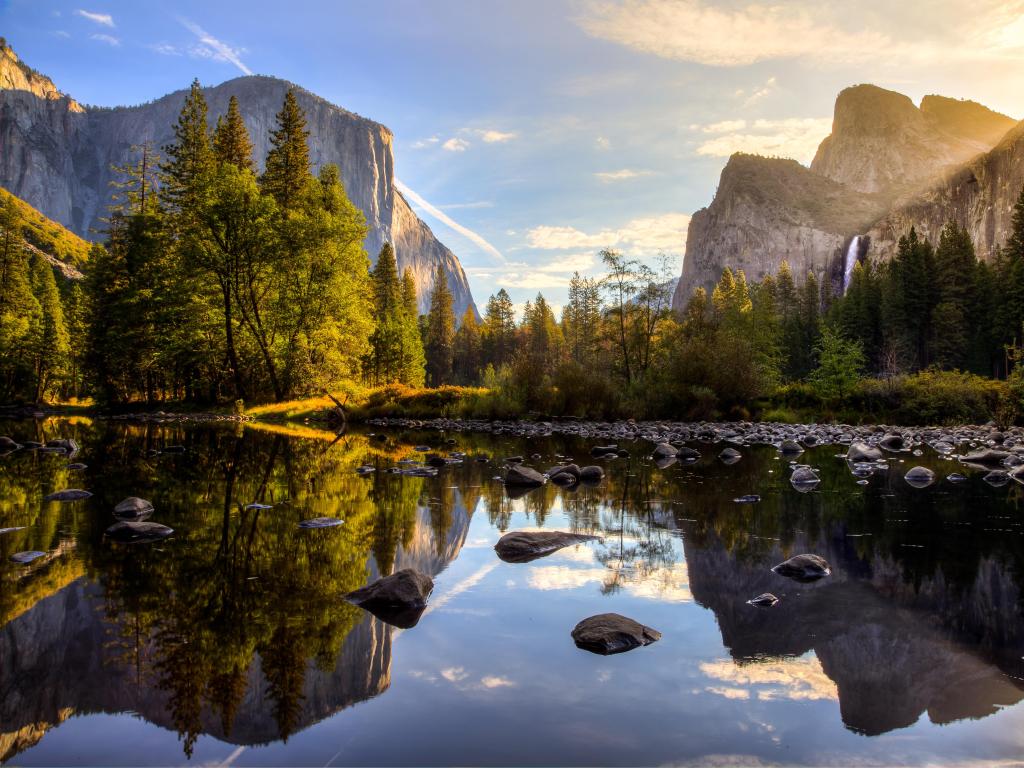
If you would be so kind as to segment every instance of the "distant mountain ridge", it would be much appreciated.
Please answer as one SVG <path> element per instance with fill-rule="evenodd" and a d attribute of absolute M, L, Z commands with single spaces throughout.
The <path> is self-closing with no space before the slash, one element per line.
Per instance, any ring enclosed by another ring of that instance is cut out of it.
<path fill-rule="evenodd" d="M 837 96 L 832 134 L 823 140 L 809 169 L 792 160 L 737 154 L 731 157 L 722 172 L 716 195 L 710 205 L 694 214 L 689 225 L 682 273 L 672 304 L 680 312 L 697 286 L 711 290 L 726 266 L 743 269 L 750 280 L 758 280 L 788 261 L 797 278 L 812 271 L 822 284 L 840 285 L 847 253 L 884 259 L 892 256 L 898 239 L 914 225 L 925 236 L 935 240 L 944 223 L 952 218 L 968 228 L 981 258 L 989 259 L 1008 234 L 1013 205 L 1024 183 L 1024 124 L 974 102 L 928 95 L 917 108 L 907 96 L 871 85 L 860 85 L 845 89 Z M 854 237 L 859 237 L 855 250 L 850 247 Z"/>
<path fill-rule="evenodd" d="M 107 205 L 113 164 L 123 164 L 131 158 L 132 146 L 148 141 L 158 148 L 172 141 L 172 128 L 186 96 L 184 89 L 139 106 L 110 108 L 85 107 L 58 90 L 52 81 L 21 62 L 10 47 L 0 44 L 0 171 L 0 185 L 83 237 L 95 237 Z M 438 240 L 394 186 L 393 135 L 385 126 L 350 112 L 282 79 L 250 75 L 204 89 L 211 122 L 226 111 L 229 98 L 236 95 L 254 146 L 254 159 L 261 165 L 269 145 L 269 134 L 287 89 L 294 88 L 307 119 L 311 160 L 315 168 L 330 163 L 338 164 L 349 197 L 363 211 L 370 231 L 364 245 L 373 260 L 384 242 L 393 243 L 400 271 L 409 266 L 415 276 L 421 312 L 427 309 L 437 266 L 442 265 L 452 291 L 457 317 L 474 304 L 466 276 L 456 255 Z"/>

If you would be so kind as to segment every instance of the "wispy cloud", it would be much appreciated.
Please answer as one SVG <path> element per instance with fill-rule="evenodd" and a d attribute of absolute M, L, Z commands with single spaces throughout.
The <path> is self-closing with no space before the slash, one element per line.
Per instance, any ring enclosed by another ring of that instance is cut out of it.
<path fill-rule="evenodd" d="M 619 229 L 604 229 L 596 232 L 588 233 L 571 226 L 540 226 L 532 229 L 526 234 L 529 247 L 546 250 L 563 250 L 587 248 L 622 247 L 638 254 L 653 254 L 663 251 L 669 253 L 681 253 L 685 246 L 686 233 L 691 216 L 681 213 L 668 213 L 654 216 L 635 218 Z"/>
<path fill-rule="evenodd" d="M 199 45 L 190 49 L 189 54 L 197 57 L 230 63 L 247 75 L 253 75 L 252 71 L 242 61 L 240 57 L 244 50 L 235 48 L 209 34 L 198 25 L 188 19 L 180 18 L 180 23 L 198 38 Z"/>
<path fill-rule="evenodd" d="M 99 33 L 95 33 L 90 36 L 92 39 L 115 47 L 120 46 L 121 42 L 119 38 L 111 35 Z"/>
<path fill-rule="evenodd" d="M 855 25 L 840 5 L 831 6 L 810 0 L 757 1 L 730 7 L 707 0 L 585 0 L 577 22 L 589 35 L 661 57 L 719 67 L 747 66 L 761 61 L 802 58 L 835 64 L 863 63 L 868 50 L 873 60 L 882 59 L 892 62 L 927 62 L 937 60 L 1024 59 L 1024 27 L 1019 0 L 950 0 L 942 5 L 942 12 L 959 23 L 917 27 L 913 39 L 893 38 L 889 30 L 936 13 L 934 0 L 907 0 L 894 8 L 888 0 L 868 0 L 858 5 L 859 12 Z M 885 19 L 888 23 L 877 22 L 873 30 L 866 18 Z"/>
<path fill-rule="evenodd" d="M 489 201 L 472 201 L 474 202 L 456 203 L 438 205 L 437 207 L 443 210 L 470 209 L 477 209 L 490 208 L 494 207 L 494 203 Z"/>
<path fill-rule="evenodd" d="M 411 146 L 414 149 L 421 149 L 439 143 L 440 139 L 436 135 L 428 138 L 415 141 Z"/>
<path fill-rule="evenodd" d="M 504 143 L 512 140 L 517 137 L 517 133 L 513 132 L 504 132 L 492 129 L 485 130 L 476 130 L 475 133 L 486 143 Z"/>
<path fill-rule="evenodd" d="M 74 14 L 100 25 L 112 28 L 115 26 L 112 15 L 108 14 L 87 11 L 82 9 L 77 9 Z"/>
<path fill-rule="evenodd" d="M 602 136 L 598 136 L 595 140 L 595 147 L 598 149 L 603 151 L 611 149 L 611 144 L 610 140 L 606 137 Z"/>
<path fill-rule="evenodd" d="M 454 152 L 464 152 L 470 145 L 470 143 L 463 139 L 454 137 L 448 139 L 442 144 L 442 148 L 447 151 Z"/>
<path fill-rule="evenodd" d="M 645 170 L 621 169 L 616 171 L 595 172 L 594 176 L 603 182 L 610 182 L 627 180 L 652 175 L 653 171 Z"/>
<path fill-rule="evenodd" d="M 54 36 L 62 38 L 70 38 L 71 36 L 67 31 L 63 30 L 55 30 L 53 33 Z"/>
<path fill-rule="evenodd" d="M 443 211 L 431 204 L 410 188 L 396 178 L 394 183 L 398 190 L 414 204 L 428 213 L 436 219 L 468 239 L 501 263 L 506 263 L 505 258 L 500 251 L 479 234 L 455 221 Z"/>
<path fill-rule="evenodd" d="M 165 43 L 157 43 L 149 46 L 150 49 L 159 54 L 170 56 L 181 56 L 183 53 L 182 49 L 171 44 Z"/>
<path fill-rule="evenodd" d="M 831 132 L 832 118 L 790 118 L 778 120 L 757 120 L 750 123 L 743 120 L 727 121 L 696 128 L 702 132 L 721 134 L 702 143 L 696 149 L 698 156 L 727 157 L 737 152 L 792 158 L 804 163 L 810 162 L 821 140 Z"/>

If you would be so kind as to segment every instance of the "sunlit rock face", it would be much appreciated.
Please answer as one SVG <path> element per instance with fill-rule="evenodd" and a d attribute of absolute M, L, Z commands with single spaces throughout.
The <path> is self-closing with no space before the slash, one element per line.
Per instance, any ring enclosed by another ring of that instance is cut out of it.
<path fill-rule="evenodd" d="M 725 267 L 744 270 L 749 281 L 777 271 L 783 259 L 789 262 L 796 281 L 813 271 L 821 283 L 841 292 L 844 254 L 853 238 L 860 235 L 861 256 L 885 260 L 893 255 L 899 238 L 913 226 L 935 242 L 943 225 L 952 218 L 967 227 L 982 259 L 990 258 L 1009 233 L 1013 205 L 1024 183 L 1024 125 L 974 102 L 927 95 L 918 108 L 907 96 L 870 85 L 859 85 L 841 91 L 836 101 L 832 134 L 823 140 L 809 169 L 791 160 L 734 155 L 723 170 L 713 203 L 693 215 L 688 231 L 682 276 L 674 294 L 673 307 L 681 312 L 697 286 L 710 290 Z"/>
<path fill-rule="evenodd" d="M 813 171 L 864 193 L 885 193 L 913 189 L 934 176 L 944 168 L 958 164 L 988 150 L 1014 125 L 1015 121 L 973 102 L 959 101 L 938 96 L 927 96 L 919 109 L 907 96 L 871 85 L 858 85 L 842 91 L 836 99 L 832 134 L 820 144 L 811 166 Z"/>
<path fill-rule="evenodd" d="M 697 286 L 710 292 L 726 267 L 743 270 L 749 281 L 759 280 L 767 274 L 776 274 L 782 262 L 787 261 L 796 280 L 800 282 L 809 271 L 815 273 L 821 283 L 831 282 L 835 270 L 841 280 L 843 255 L 850 236 L 864 230 L 885 211 L 884 201 L 877 195 L 867 195 L 815 173 L 793 160 L 738 154 L 732 156 L 723 170 L 715 197 L 710 205 L 694 214 L 689 225 L 682 276 L 676 288 L 672 306 L 681 311 Z"/>
<path fill-rule="evenodd" d="M 133 159 L 133 147 L 149 141 L 158 149 L 174 140 L 172 130 L 187 92 L 179 91 L 140 106 L 112 108 L 86 108 L 58 92 L 51 80 L 24 67 L 9 48 L 2 48 L 0 58 L 0 185 L 83 237 L 97 238 L 109 199 L 113 164 L 122 165 Z M 369 230 L 364 247 L 374 260 L 384 242 L 393 243 L 400 271 L 410 266 L 416 278 L 421 311 L 427 308 L 437 266 L 445 268 L 458 317 L 474 302 L 459 260 L 412 211 L 394 186 L 393 136 L 387 127 L 342 109 L 305 90 L 296 87 L 297 98 L 306 115 L 313 171 L 328 163 L 338 164 L 348 196 L 364 212 Z M 239 78 L 205 90 L 211 124 L 226 111 L 229 98 L 235 95 L 254 145 L 254 157 L 260 166 L 269 147 L 269 135 L 286 93 L 292 84 L 276 78 L 255 76 Z"/>

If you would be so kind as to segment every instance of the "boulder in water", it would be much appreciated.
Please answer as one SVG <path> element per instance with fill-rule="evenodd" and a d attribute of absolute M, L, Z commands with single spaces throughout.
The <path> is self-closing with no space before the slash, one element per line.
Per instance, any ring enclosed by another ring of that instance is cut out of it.
<path fill-rule="evenodd" d="M 604 471 L 601 467 L 594 465 L 582 467 L 580 473 L 580 478 L 581 482 L 592 485 L 598 484 L 604 477 Z"/>
<path fill-rule="evenodd" d="M 127 521 L 121 521 L 111 526 L 106 530 L 104 535 L 114 541 L 129 544 L 140 544 L 151 543 L 162 540 L 174 533 L 173 529 L 155 522 Z"/>
<path fill-rule="evenodd" d="M 404 569 L 392 574 L 381 578 L 371 584 L 349 593 L 345 596 L 346 600 L 368 611 L 383 621 L 401 628 L 411 628 L 417 624 L 427 604 L 427 600 L 433 589 L 433 582 L 430 577 L 412 569 Z"/>
<path fill-rule="evenodd" d="M 891 452 L 895 452 L 903 450 L 905 443 L 904 437 L 902 435 L 891 433 L 887 433 L 879 440 L 878 445 L 884 449 Z"/>
<path fill-rule="evenodd" d="M 93 494 L 87 491 L 79 489 L 65 489 L 45 496 L 43 500 L 46 501 L 71 502 L 90 498 Z"/>
<path fill-rule="evenodd" d="M 814 489 L 820 482 L 820 478 L 810 467 L 804 466 L 799 466 L 793 472 L 790 478 L 791 485 L 797 490 L 801 492 L 807 492 Z"/>
<path fill-rule="evenodd" d="M 23 564 L 28 564 L 41 557 L 45 556 L 47 552 L 37 551 L 24 551 L 15 553 L 10 556 L 10 560 L 16 563 Z"/>
<path fill-rule="evenodd" d="M 1010 455 L 1008 451 L 989 449 L 982 450 L 969 453 L 960 457 L 960 461 L 964 463 L 977 465 L 985 467 L 992 467 L 1001 466 Z"/>
<path fill-rule="evenodd" d="M 679 449 L 676 455 L 677 459 L 684 462 L 692 462 L 698 460 L 701 456 L 700 452 L 692 448 L 684 446 Z"/>
<path fill-rule="evenodd" d="M 728 447 L 719 453 L 719 459 L 726 464 L 734 464 L 742 458 L 740 452 L 733 448 Z"/>
<path fill-rule="evenodd" d="M 326 517 L 319 517 L 305 520 L 298 523 L 298 527 L 305 529 L 319 529 L 339 526 L 343 524 L 344 520 L 338 518 Z"/>
<path fill-rule="evenodd" d="M 598 540 L 598 536 L 552 531 L 517 531 L 504 534 L 496 544 L 494 548 L 500 560 L 512 563 L 526 563 L 547 556 L 567 546 L 587 541 Z"/>
<path fill-rule="evenodd" d="M 747 604 L 757 607 L 762 608 L 772 607 L 779 602 L 779 598 L 771 593 L 764 593 L 747 601 Z"/>
<path fill-rule="evenodd" d="M 676 448 L 668 443 L 660 443 L 655 448 L 652 454 L 652 458 L 657 459 L 676 457 L 679 449 Z"/>
<path fill-rule="evenodd" d="M 614 613 L 604 613 L 587 618 L 578 623 L 571 633 L 577 647 L 597 654 L 608 655 L 624 652 L 653 643 L 661 638 L 661 633 L 630 618 Z"/>
<path fill-rule="evenodd" d="M 830 566 L 824 558 L 814 554 L 801 554 L 790 558 L 782 563 L 776 565 L 771 569 L 778 574 L 799 581 L 809 582 L 817 580 L 831 574 Z"/>
<path fill-rule="evenodd" d="M 926 488 L 930 485 L 935 482 L 935 473 L 926 467 L 913 467 L 902 477 L 907 483 L 915 488 Z"/>
<path fill-rule="evenodd" d="M 779 453 L 785 456 L 796 456 L 804 452 L 804 448 L 796 441 L 787 439 L 781 442 L 778 448 Z"/>
<path fill-rule="evenodd" d="M 522 487 L 539 487 L 546 483 L 547 479 L 537 471 L 529 467 L 523 465 L 515 464 L 510 467 L 506 473 L 504 480 L 505 486 Z"/>
<path fill-rule="evenodd" d="M 137 497 L 127 497 L 116 505 L 114 509 L 114 515 L 119 518 L 124 519 L 139 519 L 154 513 L 154 507 L 152 503 L 147 500 Z"/>
<path fill-rule="evenodd" d="M 863 442 L 854 442 L 849 447 L 846 457 L 849 462 L 860 462 L 877 461 L 882 459 L 883 455 L 880 449 Z"/>
<path fill-rule="evenodd" d="M 7 453 L 15 451 L 22 447 L 22 446 L 8 436 L 0 436 L 0 453 Z"/>

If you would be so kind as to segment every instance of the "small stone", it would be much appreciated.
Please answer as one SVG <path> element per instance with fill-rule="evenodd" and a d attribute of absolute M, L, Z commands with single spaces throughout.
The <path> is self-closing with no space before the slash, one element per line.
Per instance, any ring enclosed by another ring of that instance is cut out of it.
<path fill-rule="evenodd" d="M 339 526 L 343 524 L 344 520 L 338 518 L 324 517 L 315 518 L 304 520 L 298 523 L 298 527 L 305 529 L 319 529 Z"/>
<path fill-rule="evenodd" d="M 604 613 L 586 618 L 576 625 L 571 634 L 578 648 L 602 655 L 608 655 L 624 652 L 653 643 L 661 638 L 661 633 L 630 618 L 613 613 Z"/>
<path fill-rule="evenodd" d="M 71 502 L 90 498 L 93 494 L 90 492 L 78 489 L 65 489 L 45 496 L 43 500 L 48 501 Z"/>
<path fill-rule="evenodd" d="M 47 552 L 37 551 L 23 551 L 11 555 L 10 560 L 16 563 L 23 564 L 28 564 L 41 557 L 45 556 Z"/>
<path fill-rule="evenodd" d="M 747 601 L 747 604 L 761 608 L 772 607 L 779 602 L 779 598 L 771 593 L 764 593 Z"/>
<path fill-rule="evenodd" d="M 129 544 L 139 544 L 152 543 L 169 537 L 174 531 L 169 527 L 153 522 L 121 521 L 109 527 L 105 532 L 105 536 L 117 542 Z"/>

